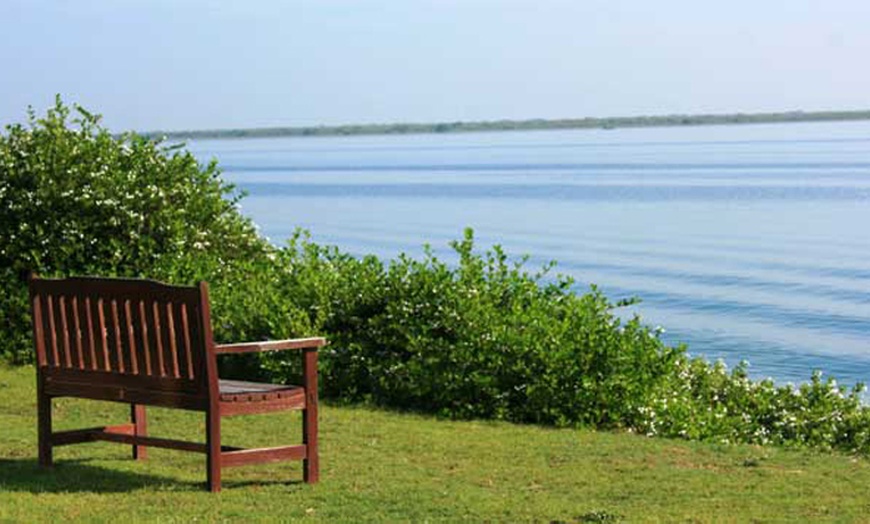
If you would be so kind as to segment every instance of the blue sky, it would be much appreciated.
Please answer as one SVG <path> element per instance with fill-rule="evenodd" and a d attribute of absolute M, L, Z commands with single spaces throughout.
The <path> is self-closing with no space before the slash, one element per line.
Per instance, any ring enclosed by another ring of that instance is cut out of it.
<path fill-rule="evenodd" d="M 141 0 L 87 1 L 0 0 L 0 47 L 5 53 L 0 75 L 0 125 L 23 120 L 28 104 L 41 111 L 51 103 L 55 93 L 103 114 L 110 128 L 139 130 L 284 126 L 377 122 L 482 120 L 714 112 L 846 109 L 870 109 L 870 0 L 731 0 L 727 2 L 656 0 L 527 0 L 323 0 L 299 1 Z"/>

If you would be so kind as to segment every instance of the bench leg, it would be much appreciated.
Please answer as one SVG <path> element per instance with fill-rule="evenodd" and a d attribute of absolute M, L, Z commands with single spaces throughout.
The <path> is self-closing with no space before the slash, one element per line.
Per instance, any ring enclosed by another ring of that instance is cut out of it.
<path fill-rule="evenodd" d="M 51 436 L 52 438 L 52 406 L 51 397 L 40 393 L 38 396 L 38 447 L 39 465 L 44 468 L 49 468 L 53 466 L 53 458 Z"/>
<path fill-rule="evenodd" d="M 135 436 L 147 436 L 147 422 L 146 409 L 144 405 L 135 404 L 131 404 L 131 421 L 134 425 Z M 132 456 L 134 460 L 145 460 L 147 457 L 147 448 L 143 445 L 132 445 Z"/>
<path fill-rule="evenodd" d="M 221 444 L 220 413 L 218 408 L 212 407 L 206 413 L 207 478 L 208 490 L 212 492 L 217 492 L 221 491 Z"/>
<path fill-rule="evenodd" d="M 318 397 L 317 352 L 313 350 L 307 350 L 303 355 L 303 379 L 306 392 L 306 406 L 303 412 L 303 442 L 306 446 L 306 456 L 303 461 L 303 472 L 304 482 L 312 484 L 319 482 L 318 432 Z"/>
<path fill-rule="evenodd" d="M 303 441 L 306 446 L 306 456 L 303 462 L 303 474 L 304 482 L 312 484 L 319 482 L 319 465 L 317 431 L 317 409 L 316 404 L 306 408 L 303 412 Z"/>

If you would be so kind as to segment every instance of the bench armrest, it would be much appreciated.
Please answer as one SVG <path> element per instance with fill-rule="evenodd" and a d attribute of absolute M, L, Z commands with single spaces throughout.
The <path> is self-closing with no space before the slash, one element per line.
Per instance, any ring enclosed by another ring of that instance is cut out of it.
<path fill-rule="evenodd" d="M 313 337 L 309 338 L 291 339 L 282 340 L 215 345 L 215 354 L 235 354 L 292 349 L 315 349 L 326 345 L 326 339 L 321 337 Z"/>

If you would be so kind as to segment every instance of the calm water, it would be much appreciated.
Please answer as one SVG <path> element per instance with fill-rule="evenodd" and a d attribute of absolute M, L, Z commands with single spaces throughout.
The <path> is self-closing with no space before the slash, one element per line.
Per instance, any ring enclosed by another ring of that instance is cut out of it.
<path fill-rule="evenodd" d="M 668 342 L 686 342 L 691 352 L 732 364 L 748 359 L 753 375 L 795 382 L 806 380 L 813 368 L 823 369 L 849 384 L 870 378 L 870 122 L 642 129 L 555 131 L 435 135 L 196 141 L 188 145 L 202 159 L 218 158 L 227 178 L 249 192 L 242 208 L 274 243 L 282 243 L 298 225 L 310 230 L 317 241 L 336 244 L 351 253 L 391 256 L 403 251 L 418 255 L 426 241 L 447 256 L 447 241 L 459 238 L 465 225 L 474 227 L 480 246 L 500 243 L 512 255 L 530 254 L 534 266 L 555 258 L 558 271 L 575 276 L 581 290 L 595 282 L 613 299 L 638 295 L 644 302 L 632 308 L 650 324 L 664 326 Z"/>

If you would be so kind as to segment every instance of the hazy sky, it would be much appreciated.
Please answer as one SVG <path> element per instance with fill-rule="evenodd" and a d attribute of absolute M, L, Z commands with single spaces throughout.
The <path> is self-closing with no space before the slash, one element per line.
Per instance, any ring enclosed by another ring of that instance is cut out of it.
<path fill-rule="evenodd" d="M 0 73 L 0 124 L 24 120 L 28 104 L 42 112 L 57 93 L 103 115 L 110 128 L 138 130 L 283 126 L 374 122 L 482 120 L 711 112 L 847 109 L 870 109 L 870 0 L 681 0 L 380 0 L 241 1 L 157 0 L 0 0 L 0 46 L 4 57 Z"/>

